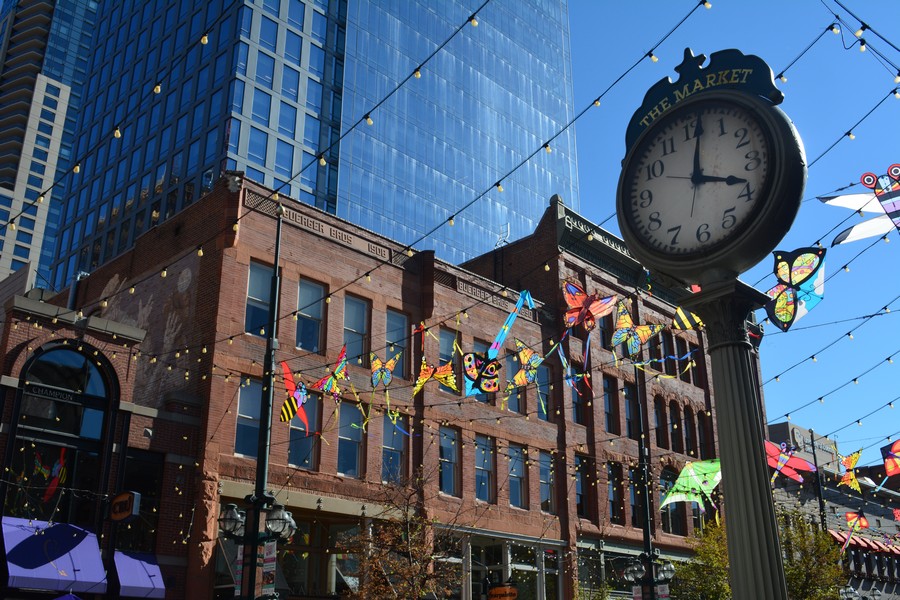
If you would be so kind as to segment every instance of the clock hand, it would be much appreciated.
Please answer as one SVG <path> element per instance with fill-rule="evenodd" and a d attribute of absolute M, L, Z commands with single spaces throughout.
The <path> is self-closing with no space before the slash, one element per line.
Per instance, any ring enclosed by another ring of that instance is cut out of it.
<path fill-rule="evenodd" d="M 727 177 L 709 176 L 701 174 L 697 179 L 698 179 L 697 183 L 716 182 L 723 182 L 729 185 L 734 185 L 740 183 L 746 183 L 748 180 L 731 175 Z"/>
<path fill-rule="evenodd" d="M 696 185 L 702 182 L 702 169 L 700 166 L 700 139 L 704 131 L 702 125 L 701 115 L 698 111 L 697 117 L 697 121 L 695 129 L 695 140 L 696 140 L 693 159 L 693 171 L 691 175 L 691 181 Z"/>

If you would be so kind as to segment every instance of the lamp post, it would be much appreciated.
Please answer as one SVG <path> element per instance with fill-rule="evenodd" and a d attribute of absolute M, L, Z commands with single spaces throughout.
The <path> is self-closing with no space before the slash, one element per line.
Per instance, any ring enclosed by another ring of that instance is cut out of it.
<path fill-rule="evenodd" d="M 659 549 L 655 549 L 650 553 L 641 553 L 638 558 L 632 559 L 626 567 L 623 575 L 627 581 L 649 587 L 651 600 L 657 598 L 657 585 L 666 584 L 674 577 L 675 567 L 670 561 L 659 558 Z M 644 592 L 648 588 L 644 587 L 642 591 L 642 598 Z"/>
<path fill-rule="evenodd" d="M 241 599 L 256 600 L 257 567 L 260 543 L 280 537 L 289 537 L 296 528 L 290 515 L 281 505 L 275 503 L 275 498 L 267 489 L 267 483 L 275 377 L 275 353 L 278 347 L 276 332 L 279 311 L 280 281 L 279 267 L 284 207 L 280 202 L 275 202 L 276 230 L 266 338 L 266 347 L 263 368 L 263 383 L 260 403 L 256 474 L 254 491 L 244 499 L 249 508 L 246 513 L 238 512 L 235 505 L 228 505 L 219 520 L 222 531 L 227 533 L 229 527 L 233 528 L 232 536 L 237 536 L 243 524 L 243 576 L 241 590 Z M 269 534 L 261 532 L 262 512 L 266 513 L 265 527 Z"/>

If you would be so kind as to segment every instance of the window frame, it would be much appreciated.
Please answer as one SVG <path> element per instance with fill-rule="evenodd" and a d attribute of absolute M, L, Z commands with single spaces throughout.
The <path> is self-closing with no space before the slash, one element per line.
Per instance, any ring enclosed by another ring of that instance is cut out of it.
<path fill-rule="evenodd" d="M 509 463 L 508 472 L 509 485 L 508 483 L 510 506 L 527 510 L 529 505 L 527 458 L 527 447 L 523 445 L 513 443 L 509 443 L 507 450 L 507 455 Z M 513 501 L 513 482 L 517 482 L 517 486 L 519 498 L 519 503 Z"/>
<path fill-rule="evenodd" d="M 342 401 L 339 407 L 338 447 L 337 451 L 336 474 L 356 479 L 364 479 L 365 473 L 365 456 L 366 434 L 363 428 L 364 417 L 362 411 L 362 405 L 354 402 Z M 342 455 L 347 456 L 341 449 L 350 448 L 354 451 L 349 456 L 354 457 L 355 468 L 356 472 L 341 469 Z"/>
<path fill-rule="evenodd" d="M 397 427 L 402 427 L 408 432 L 408 415 L 400 414 L 392 418 L 390 414 L 383 414 L 382 446 L 382 458 L 381 481 L 387 484 L 400 484 L 406 480 L 408 471 L 408 443 L 407 436 L 397 431 Z M 400 470 L 395 474 L 387 473 L 386 468 L 389 461 L 385 460 L 387 455 L 398 456 L 396 461 Z M 395 444 L 399 439 L 400 448 L 388 444 L 388 437 Z M 404 423 L 395 426 L 393 418 Z"/>
<path fill-rule="evenodd" d="M 483 434 L 475 434 L 475 450 L 473 454 L 475 471 L 475 499 L 487 503 L 496 503 L 496 488 L 495 441 L 493 437 Z M 486 487 L 486 491 L 481 490 Z"/>
<path fill-rule="evenodd" d="M 347 346 L 347 356 L 348 360 L 354 360 L 359 364 L 365 367 L 369 366 L 370 335 L 371 325 L 372 303 L 368 300 L 358 296 L 347 294 L 344 299 L 343 340 L 344 345 Z M 364 315 L 363 331 L 358 331 L 348 326 L 348 312 L 347 308 L 349 303 L 359 303 L 359 306 L 363 308 Z M 355 355 L 351 345 L 359 344 L 359 353 Z M 348 334 L 356 338 L 348 340 Z"/>
<path fill-rule="evenodd" d="M 289 466 L 310 471 L 318 470 L 320 454 L 316 432 L 320 431 L 320 422 L 322 410 L 322 398 L 320 394 L 308 391 L 306 401 L 303 406 L 306 413 L 311 431 L 306 432 L 299 417 L 295 415 L 289 423 L 288 457 L 287 462 Z M 291 460 L 301 448 L 306 445 L 311 446 L 306 462 L 309 466 Z M 301 438 L 298 432 L 303 432 L 303 437 Z"/>
<path fill-rule="evenodd" d="M 327 305 L 324 300 L 327 295 L 327 286 L 311 279 L 301 277 L 298 283 L 298 303 L 296 315 L 298 320 L 295 332 L 295 347 L 302 350 L 319 354 L 324 354 L 325 326 L 327 322 Z M 318 332 L 316 348 L 311 349 L 301 346 L 301 328 L 307 323 L 313 323 Z M 304 284 L 321 290 L 319 299 L 314 304 L 303 304 Z M 317 305 L 319 314 L 318 318 L 306 310 L 313 305 Z"/>
<path fill-rule="evenodd" d="M 459 430 L 451 427 L 441 426 L 439 430 L 439 489 L 440 493 L 455 497 L 461 497 L 461 489 L 460 482 L 461 478 L 460 467 L 460 446 L 459 442 L 460 434 Z M 445 480 L 452 484 L 452 489 L 448 490 L 445 485 Z M 452 453 L 445 456 L 444 451 L 445 448 L 452 449 Z M 452 440 L 449 444 L 445 445 L 445 439 Z M 445 469 L 450 469 L 450 473 L 445 473 Z"/>
<path fill-rule="evenodd" d="M 538 461 L 539 465 L 540 508 L 541 512 L 549 514 L 556 514 L 556 502 L 554 486 L 554 479 L 553 456 L 550 452 L 541 450 Z"/>

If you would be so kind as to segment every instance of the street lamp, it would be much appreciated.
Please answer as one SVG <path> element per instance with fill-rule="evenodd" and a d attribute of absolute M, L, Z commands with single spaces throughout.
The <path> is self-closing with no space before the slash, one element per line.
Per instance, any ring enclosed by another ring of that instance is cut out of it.
<path fill-rule="evenodd" d="M 880 599 L 882 595 L 881 591 L 874 587 L 869 590 L 869 594 L 866 598 L 870 600 L 880 600 Z"/>
<path fill-rule="evenodd" d="M 851 586 L 847 585 L 840 590 L 839 595 L 840 600 L 858 600 L 860 597 L 859 593 L 853 588 Z"/>
<path fill-rule="evenodd" d="M 630 583 L 636 583 L 650 586 L 651 598 L 656 598 L 658 584 L 666 584 L 674 577 L 675 567 L 670 561 L 660 558 L 658 549 L 653 549 L 649 554 L 645 552 L 629 562 L 623 573 L 624 578 Z"/>

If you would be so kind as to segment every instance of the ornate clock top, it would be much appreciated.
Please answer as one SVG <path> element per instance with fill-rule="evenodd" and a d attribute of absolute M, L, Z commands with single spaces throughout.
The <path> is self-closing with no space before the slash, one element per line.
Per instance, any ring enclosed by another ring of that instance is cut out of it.
<path fill-rule="evenodd" d="M 633 115 L 626 130 L 626 154 L 641 133 L 668 110 L 680 102 L 699 93 L 715 90 L 732 89 L 764 98 L 774 105 L 780 104 L 785 96 L 775 87 L 773 71 L 759 56 L 745 54 L 735 49 L 728 49 L 712 53 L 707 67 L 702 66 L 707 56 L 700 54 L 695 56 L 690 48 L 685 48 L 683 62 L 674 69 L 680 75 L 674 83 L 669 76 L 662 78 L 648 90 L 641 105 Z"/>

